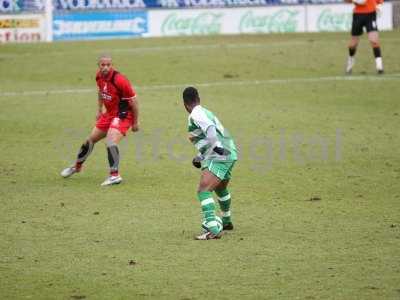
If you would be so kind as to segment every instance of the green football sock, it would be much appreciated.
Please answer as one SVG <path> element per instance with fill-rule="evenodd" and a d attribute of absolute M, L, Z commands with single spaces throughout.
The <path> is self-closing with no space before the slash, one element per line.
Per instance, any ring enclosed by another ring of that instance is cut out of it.
<path fill-rule="evenodd" d="M 216 219 L 215 212 L 215 203 L 212 197 L 212 193 L 208 191 L 204 191 L 206 192 L 199 192 L 198 195 L 198 200 L 200 201 L 203 214 L 205 220 L 209 230 L 214 234 L 218 234 L 220 230 L 219 230 Z"/>
<path fill-rule="evenodd" d="M 231 201 L 231 196 L 228 190 L 226 188 L 222 190 L 215 190 L 216 194 L 217 194 L 218 198 L 219 205 L 222 213 L 222 218 L 223 224 L 226 224 L 231 222 L 231 213 L 230 209 Z"/>

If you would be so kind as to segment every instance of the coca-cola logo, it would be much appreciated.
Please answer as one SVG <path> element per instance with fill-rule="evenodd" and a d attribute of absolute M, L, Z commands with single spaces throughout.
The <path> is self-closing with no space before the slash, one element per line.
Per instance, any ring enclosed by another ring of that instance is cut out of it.
<path fill-rule="evenodd" d="M 162 7 L 172 8 L 183 7 L 219 7 L 248 6 L 262 6 L 268 4 L 268 0 L 158 0 L 157 3 Z M 291 0 L 294 1 L 299 1 L 297 0 Z M 286 1 L 292 1 L 288 0 Z"/>
<path fill-rule="evenodd" d="M 280 32 L 295 32 L 299 30 L 297 30 L 299 21 L 298 20 L 299 11 L 291 9 L 281 9 L 276 12 L 271 14 L 255 15 L 253 11 L 249 11 L 244 14 L 241 18 L 239 26 L 239 31 L 242 33 L 257 33 Z"/>
<path fill-rule="evenodd" d="M 351 28 L 352 18 L 352 14 L 347 12 L 343 13 L 339 13 L 335 12 L 330 9 L 324 9 L 320 14 L 317 20 L 317 27 L 318 31 L 347 31 Z"/>
<path fill-rule="evenodd" d="M 180 16 L 176 13 L 173 13 L 167 16 L 162 24 L 161 29 L 162 33 L 166 35 L 176 34 L 179 35 L 200 35 L 217 34 L 221 32 L 222 21 L 221 21 L 223 14 L 219 13 L 205 12 L 194 16 L 186 17 Z"/>

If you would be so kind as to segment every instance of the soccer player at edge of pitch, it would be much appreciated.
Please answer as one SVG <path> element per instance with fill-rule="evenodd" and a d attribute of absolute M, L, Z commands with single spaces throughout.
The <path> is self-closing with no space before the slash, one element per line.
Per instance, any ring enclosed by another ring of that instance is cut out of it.
<path fill-rule="evenodd" d="M 138 119 L 139 115 L 138 104 L 135 91 L 127 78 L 113 68 L 112 59 L 110 55 L 101 55 L 98 60 L 98 70 L 96 75 L 96 79 L 98 90 L 98 103 L 96 119 L 96 123 L 91 133 L 86 141 L 81 146 L 74 165 L 65 169 L 61 172 L 61 176 L 66 178 L 81 171 L 83 164 L 94 148 L 94 144 L 106 137 L 107 152 L 110 169 L 109 177 L 100 186 L 106 186 L 118 184 L 123 180 L 119 173 L 119 165 L 120 157 L 118 145 L 129 129 L 130 127 L 134 133 L 139 130 L 139 123 Z"/>
<path fill-rule="evenodd" d="M 351 38 L 348 47 L 349 55 L 347 60 L 346 71 L 347 74 L 351 74 L 355 61 L 355 56 L 358 44 L 359 44 L 359 38 L 363 33 L 363 28 L 365 27 L 369 41 L 373 50 L 376 68 L 378 74 L 383 74 L 384 71 L 378 32 L 377 23 L 377 11 L 379 16 L 381 11 L 381 7 L 383 3 L 383 0 L 344 0 L 355 5 L 353 12 L 352 26 L 351 31 Z"/>
<path fill-rule="evenodd" d="M 192 162 L 193 166 L 202 170 L 197 193 L 197 197 L 200 202 L 207 231 L 195 237 L 198 240 L 203 240 L 218 239 L 222 236 L 223 230 L 233 230 L 233 225 L 231 219 L 231 213 L 230 209 L 231 201 L 231 195 L 227 188 L 231 177 L 231 173 L 237 158 L 237 150 L 233 140 L 227 131 L 214 114 L 200 105 L 200 98 L 197 89 L 193 87 L 187 87 L 183 92 L 183 100 L 185 108 L 189 114 L 188 119 L 188 124 L 189 140 L 192 142 L 199 152 Z M 213 197 L 212 192 L 216 193 L 222 214 L 222 220 L 223 224 L 222 228 L 218 227 L 215 211 L 215 203 Z"/>

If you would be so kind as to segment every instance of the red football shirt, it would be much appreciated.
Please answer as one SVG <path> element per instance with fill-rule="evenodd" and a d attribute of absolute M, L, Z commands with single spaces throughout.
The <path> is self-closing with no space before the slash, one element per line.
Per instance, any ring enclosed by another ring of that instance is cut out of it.
<path fill-rule="evenodd" d="M 108 114 L 113 115 L 118 115 L 119 103 L 122 100 L 132 101 L 132 99 L 136 97 L 136 93 L 134 89 L 128 79 L 123 75 L 117 72 L 114 76 L 114 80 L 112 82 L 113 73 L 117 71 L 112 68 L 105 78 L 98 70 L 96 77 L 96 81 L 99 91 L 100 97 L 103 101 L 105 107 Z"/>

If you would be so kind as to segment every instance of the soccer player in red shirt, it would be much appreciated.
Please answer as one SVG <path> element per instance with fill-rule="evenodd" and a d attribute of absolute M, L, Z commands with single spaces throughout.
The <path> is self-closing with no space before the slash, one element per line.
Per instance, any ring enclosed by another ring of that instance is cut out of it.
<path fill-rule="evenodd" d="M 346 0 L 346 2 L 352 3 L 355 5 L 353 15 L 351 34 L 352 35 L 348 46 L 349 52 L 349 56 L 347 61 L 346 72 L 347 74 L 351 74 L 355 62 L 355 58 L 354 58 L 359 41 L 359 37 L 362 35 L 364 26 L 365 28 L 375 57 L 376 69 L 379 74 L 383 74 L 384 71 L 379 40 L 377 24 L 376 20 L 377 16 L 377 11 L 379 12 L 380 8 L 383 3 L 383 0 Z"/>
<path fill-rule="evenodd" d="M 80 172 L 83 164 L 93 150 L 94 144 L 106 137 L 107 152 L 110 169 L 110 176 L 100 185 L 105 186 L 121 183 L 122 178 L 119 174 L 119 152 L 118 145 L 129 129 L 130 127 L 134 133 L 139 130 L 139 124 L 138 119 L 139 113 L 137 100 L 135 91 L 126 77 L 113 68 L 111 55 L 102 55 L 98 61 L 99 70 L 96 75 L 96 80 L 98 88 L 98 108 L 96 118 L 96 124 L 88 138 L 81 146 L 74 165 L 65 169 L 61 172 L 61 176 L 65 178 L 69 177 L 74 174 Z"/>

